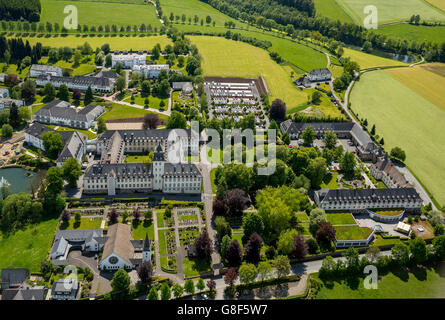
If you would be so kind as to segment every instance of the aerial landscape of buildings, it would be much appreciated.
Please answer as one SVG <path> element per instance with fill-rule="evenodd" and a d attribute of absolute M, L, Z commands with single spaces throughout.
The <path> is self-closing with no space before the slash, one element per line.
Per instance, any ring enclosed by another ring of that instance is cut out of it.
<path fill-rule="evenodd" d="M 246 0 L 134 0 L 110 1 L 0 0 L 0 300 L 193 300 L 200 304 L 216 300 L 277 300 L 292 308 L 294 300 L 359 299 L 406 299 L 445 298 L 443 270 L 445 258 L 445 130 L 445 6 L 437 0 L 376 0 L 377 28 L 369 28 L 362 10 L 369 4 L 362 0 Z M 378 272 L 372 291 L 367 286 L 369 269 Z M 76 16 L 75 25 L 67 25 L 67 9 Z M 254 137 L 256 145 L 250 146 L 248 137 Z"/>

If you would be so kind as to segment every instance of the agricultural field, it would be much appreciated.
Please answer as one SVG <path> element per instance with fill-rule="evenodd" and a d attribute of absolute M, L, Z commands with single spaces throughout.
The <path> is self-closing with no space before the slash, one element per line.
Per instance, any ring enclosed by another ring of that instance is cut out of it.
<path fill-rule="evenodd" d="M 395 60 L 381 57 L 356 50 L 348 48 L 344 48 L 344 57 L 350 57 L 352 61 L 354 61 L 358 63 L 361 69 L 361 70 L 371 68 L 377 67 L 398 66 L 407 66 L 407 64 L 400 61 Z"/>
<path fill-rule="evenodd" d="M 385 138 L 385 149 L 389 151 L 393 147 L 398 146 L 405 150 L 407 156 L 406 163 L 413 172 L 433 195 L 440 205 L 445 204 L 445 164 L 443 160 L 445 156 L 445 132 L 442 127 L 445 122 L 445 111 L 438 105 L 432 103 L 436 95 L 421 94 L 411 88 L 416 81 L 416 73 L 412 74 L 411 78 L 403 77 L 406 83 L 411 82 L 410 86 L 398 80 L 404 73 L 400 70 L 382 70 L 366 73 L 361 76 L 360 81 L 356 83 L 351 93 L 351 109 L 361 118 L 367 118 L 369 125 L 376 124 L 376 132 Z M 432 73 L 426 73 L 419 66 L 412 70 L 420 70 L 419 76 L 424 77 L 423 81 L 428 82 Z M 445 77 L 441 81 L 443 89 Z M 407 72 L 416 72 L 408 69 Z"/>
<path fill-rule="evenodd" d="M 328 285 L 323 285 L 318 292 L 316 299 L 390 299 L 445 298 L 445 279 L 443 276 L 443 267 L 439 269 L 414 270 L 410 272 L 402 271 L 395 273 L 389 273 L 378 278 L 378 290 L 369 290 L 364 288 L 363 279 L 360 278 L 357 282 L 350 282 L 342 280 L 333 282 Z"/>
<path fill-rule="evenodd" d="M 192 18 L 192 24 L 194 24 L 194 16 L 197 15 L 199 19 L 198 23 L 199 27 L 201 19 L 205 20 L 204 21 L 204 25 L 206 25 L 206 17 L 210 16 L 212 20 L 211 24 L 213 25 L 214 20 L 216 26 L 224 26 L 224 23 L 228 21 L 232 21 L 239 25 L 245 25 L 239 21 L 234 19 L 215 9 L 211 6 L 205 3 L 198 0 L 159 0 L 163 11 L 163 15 L 167 16 L 169 19 L 171 12 L 176 16 L 181 17 L 184 13 L 187 18 L 186 24 L 188 24 L 188 17 Z"/>
<path fill-rule="evenodd" d="M 307 94 L 299 90 L 294 86 L 290 77 L 286 72 L 283 67 L 277 64 L 271 59 L 266 51 L 248 44 L 225 39 L 226 38 L 203 36 L 191 36 L 190 38 L 193 44 L 197 46 L 203 58 L 203 70 L 205 76 L 238 77 L 248 78 L 263 75 L 271 92 L 271 100 L 279 98 L 286 102 L 288 107 L 293 107 L 301 104 L 307 101 Z"/>
<path fill-rule="evenodd" d="M 445 11 L 445 2 L 442 0 L 425 0 L 429 3 L 437 8 L 441 9 L 441 10 Z"/>
<path fill-rule="evenodd" d="M 114 24 L 118 26 L 139 25 L 143 23 L 147 25 L 151 24 L 152 27 L 161 27 L 161 23 L 157 17 L 153 4 L 116 2 L 104 1 L 79 1 L 79 3 L 71 1 L 53 0 L 41 0 L 42 7 L 41 22 L 46 23 L 46 22 L 57 23 L 62 27 L 65 17 L 69 15 L 64 13 L 64 8 L 68 5 L 76 5 L 78 12 L 78 24 L 82 25 L 96 26 L 109 24 L 110 26 Z"/>
<path fill-rule="evenodd" d="M 322 17 L 326 17 L 332 20 L 336 21 L 338 20 L 344 23 L 352 23 L 354 22 L 349 15 L 348 16 L 342 7 L 338 4 L 337 0 L 314 0 L 315 8 L 318 16 Z"/>
<path fill-rule="evenodd" d="M 41 263 L 45 258 L 51 247 L 53 237 L 54 237 L 58 223 L 58 219 L 52 219 L 50 220 L 44 221 L 34 226 L 29 226 L 22 230 L 20 230 L 2 239 L 0 234 L 0 269 L 7 268 L 28 268 L 32 272 L 39 272 L 40 270 Z"/>
<path fill-rule="evenodd" d="M 419 25 L 419 26 L 408 24 L 396 24 L 392 25 L 387 25 L 379 27 L 375 32 L 386 35 L 392 37 L 396 37 L 401 39 L 405 39 L 409 41 L 413 41 L 422 42 L 426 41 L 441 44 L 445 38 L 445 26 L 427 26 Z"/>
<path fill-rule="evenodd" d="M 29 41 L 30 45 L 32 46 L 39 42 L 44 46 L 57 47 L 62 47 L 67 46 L 72 48 L 76 48 L 86 42 L 90 44 L 93 49 L 100 47 L 104 44 L 109 43 L 111 50 L 151 50 L 158 42 L 161 46 L 161 48 L 165 48 L 165 46 L 173 42 L 165 36 L 145 36 L 147 37 L 133 36 L 128 37 L 122 36 L 113 37 L 105 34 L 109 36 L 97 37 L 98 36 L 90 37 L 75 35 L 48 37 L 30 37 L 22 36 L 23 41 Z"/>
<path fill-rule="evenodd" d="M 420 14 L 422 19 L 430 21 L 445 21 L 445 12 L 442 11 L 430 5 L 426 2 L 421 0 L 395 0 L 391 1 L 383 0 L 376 0 L 371 3 L 378 9 L 378 24 L 383 24 L 401 21 L 407 21 L 414 14 Z M 364 8 L 368 5 L 370 5 L 369 1 L 363 0 L 337 0 L 337 2 L 343 9 L 353 20 L 357 24 L 362 24 L 367 14 L 364 13 Z"/>

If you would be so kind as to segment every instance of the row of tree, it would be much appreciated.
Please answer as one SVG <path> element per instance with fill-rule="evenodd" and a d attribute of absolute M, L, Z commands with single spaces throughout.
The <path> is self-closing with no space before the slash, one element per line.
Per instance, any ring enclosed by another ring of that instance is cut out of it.
<path fill-rule="evenodd" d="M 0 0 L 0 20 L 18 20 L 23 19 L 31 21 L 39 21 L 40 19 L 41 5 L 40 0 Z"/>

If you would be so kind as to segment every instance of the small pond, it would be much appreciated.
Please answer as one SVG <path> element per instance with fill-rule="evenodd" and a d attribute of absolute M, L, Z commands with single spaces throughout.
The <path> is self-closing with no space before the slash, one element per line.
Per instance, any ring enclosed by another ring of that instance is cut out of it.
<path fill-rule="evenodd" d="M 23 192 L 31 192 L 32 187 L 33 185 L 35 190 L 40 183 L 44 174 L 42 171 L 37 173 L 20 168 L 4 168 L 0 170 L 0 187 L 5 183 L 7 184 L 12 194 Z"/>

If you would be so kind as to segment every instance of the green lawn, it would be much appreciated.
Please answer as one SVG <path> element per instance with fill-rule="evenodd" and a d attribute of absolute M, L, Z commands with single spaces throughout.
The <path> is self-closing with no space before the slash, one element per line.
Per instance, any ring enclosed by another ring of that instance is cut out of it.
<path fill-rule="evenodd" d="M 303 212 L 304 213 L 300 213 L 296 214 L 297 220 L 301 222 L 308 222 L 309 220 L 309 218 L 307 214 Z"/>
<path fill-rule="evenodd" d="M 381 24 L 389 23 L 399 21 L 407 21 L 414 14 L 420 14 L 422 19 L 425 19 L 431 21 L 445 21 L 445 13 L 421 0 L 394 0 L 390 1 L 384 0 L 373 0 L 372 5 L 378 8 L 378 23 Z M 368 14 L 364 14 L 364 8 L 371 3 L 366 0 L 337 0 L 337 2 L 349 16 L 353 19 L 355 23 L 362 25 L 365 18 Z"/>
<path fill-rule="evenodd" d="M 181 220 L 196 220 L 198 219 L 197 215 L 185 215 L 187 216 L 182 216 L 178 219 Z"/>
<path fill-rule="evenodd" d="M 134 223 L 132 226 L 132 235 L 133 239 L 137 240 L 141 240 L 145 239 L 147 233 L 149 238 L 149 239 L 153 241 L 154 239 L 154 224 L 149 222 L 143 221 L 142 221 L 135 227 Z"/>
<path fill-rule="evenodd" d="M 237 240 L 242 248 L 243 247 L 242 236 L 243 238 L 243 234 L 242 230 L 240 233 L 238 230 L 232 230 L 232 240 Z"/>
<path fill-rule="evenodd" d="M 360 51 L 347 48 L 344 48 L 344 57 L 350 57 L 352 61 L 357 62 L 362 70 L 375 67 L 396 66 L 407 66 L 407 64 L 396 60 L 385 58 L 370 54 Z"/>
<path fill-rule="evenodd" d="M 401 272 L 393 273 L 389 273 L 383 276 L 379 277 L 378 284 L 378 289 L 374 290 L 365 289 L 362 278 L 357 282 L 336 281 L 329 285 L 323 285 L 316 296 L 317 299 L 408 299 L 431 298 L 445 298 L 445 277 L 442 270 L 427 269 L 429 270 L 417 270 L 413 273 Z M 316 278 L 316 275 L 312 275 Z"/>
<path fill-rule="evenodd" d="M 58 223 L 58 219 L 53 219 L 42 222 L 35 226 L 30 226 L 23 230 L 20 230 L 15 233 L 8 236 L 0 241 L 0 270 L 4 268 L 27 268 L 32 272 L 39 272 L 41 263 L 45 258 L 50 249 L 52 242 Z"/>
<path fill-rule="evenodd" d="M 102 221 L 102 217 L 98 218 L 81 218 L 80 224 L 76 224 L 74 218 L 71 218 L 67 225 L 62 223 L 60 227 L 61 230 L 82 230 L 95 229 L 99 229 L 101 225 Z"/>
<path fill-rule="evenodd" d="M 326 175 L 320 187 L 323 188 L 321 189 L 328 188 L 334 190 L 339 188 L 339 186 L 337 180 L 338 174 L 337 172 L 333 172 Z"/>
<path fill-rule="evenodd" d="M 336 230 L 336 236 L 337 240 L 358 240 L 367 239 L 372 232 L 370 228 L 354 226 L 337 226 L 333 228 Z"/>
<path fill-rule="evenodd" d="M 351 213 L 327 213 L 327 221 L 331 223 L 333 225 L 348 225 L 350 224 L 355 225 L 356 223 Z"/>
<path fill-rule="evenodd" d="M 394 78 L 385 71 L 374 71 L 362 75 L 360 81 L 356 83 L 351 93 L 352 110 L 362 118 L 367 118 L 369 125 L 376 125 L 376 133 L 383 136 L 385 140 L 385 149 L 389 151 L 392 147 L 399 146 L 405 151 L 407 156 L 406 163 L 413 172 L 433 195 L 440 205 L 445 204 L 445 164 L 443 160 L 445 156 L 445 132 L 442 127 L 445 122 L 445 112 L 435 105 Z"/>
<path fill-rule="evenodd" d="M 321 17 L 326 17 L 330 19 L 335 21 L 339 20 L 344 23 L 354 23 L 350 16 L 348 16 L 341 6 L 337 2 L 336 0 L 314 0 L 315 7 L 317 15 Z"/>
<path fill-rule="evenodd" d="M 79 129 L 73 128 L 68 127 L 58 126 L 57 130 L 58 131 L 76 131 L 81 133 L 85 135 L 91 140 L 91 139 L 95 139 L 97 136 L 97 134 L 92 132 L 88 130 Z M 53 129 L 57 127 L 57 126 L 53 125 L 46 125 L 49 127 Z"/>
<path fill-rule="evenodd" d="M 101 117 L 105 120 L 109 120 L 129 118 L 135 118 L 142 117 L 146 114 L 155 113 L 140 108 L 119 104 L 113 103 L 110 111 L 107 106 L 107 110 Z M 156 113 L 160 119 L 164 120 L 168 120 L 168 116 L 162 114 Z M 108 103 L 105 105 L 109 105 Z"/>
<path fill-rule="evenodd" d="M 157 211 L 159 212 L 156 212 L 157 218 L 157 224 L 158 228 L 163 228 L 164 226 L 164 214 L 163 210 L 162 212 Z"/>
<path fill-rule="evenodd" d="M 212 187 L 212 192 L 215 193 L 217 192 L 217 187 L 215 183 L 215 180 L 216 168 L 212 168 L 214 169 L 211 169 L 210 174 L 211 183 Z"/>
<path fill-rule="evenodd" d="M 141 97 L 140 95 L 136 95 L 138 96 L 135 96 L 134 104 L 142 106 L 145 106 L 145 101 L 148 97 L 149 101 L 148 107 L 156 109 L 161 109 L 160 105 L 161 101 L 164 101 L 164 105 L 163 109 L 166 110 L 168 107 L 168 99 L 159 99 L 161 98 L 151 96 L 147 97 Z M 131 95 L 129 95 L 129 96 L 121 100 L 128 103 L 132 103 L 131 99 Z"/>
<path fill-rule="evenodd" d="M 198 276 L 202 273 L 211 271 L 211 260 L 209 259 L 194 259 L 184 258 L 183 262 L 183 266 L 184 276 L 187 277 L 191 277 Z"/>
<path fill-rule="evenodd" d="M 154 27 L 160 27 L 161 23 L 156 16 L 155 9 L 152 4 L 140 4 L 120 2 L 121 3 L 115 3 L 108 1 L 82 1 L 77 5 L 74 1 L 51 0 L 41 0 L 42 8 L 41 18 L 40 22 L 47 23 L 45 22 L 58 23 L 62 26 L 65 18 L 68 14 L 64 14 L 64 8 L 68 5 L 76 5 L 78 12 L 78 23 L 83 26 L 84 24 L 89 25 L 93 25 L 97 27 L 100 25 L 104 26 L 107 24 L 111 25 L 115 24 L 119 26 L 138 25 L 145 23 L 146 25 L 150 24 Z"/>
<path fill-rule="evenodd" d="M 29 41 L 31 46 L 32 46 L 39 42 L 42 43 L 42 46 L 60 47 L 66 46 L 74 48 L 87 42 L 91 45 L 92 48 L 100 47 L 104 44 L 108 43 L 112 50 L 151 50 L 158 42 L 163 49 L 167 45 L 173 43 L 165 35 L 161 36 L 133 37 L 118 36 L 114 37 L 110 36 L 96 37 L 89 37 L 70 35 L 69 36 L 45 37 L 20 37 L 25 41 Z"/>
<path fill-rule="evenodd" d="M 148 155 L 126 155 L 125 159 L 124 160 L 125 163 L 151 163 L 152 161 L 152 156 Z"/>
<path fill-rule="evenodd" d="M 167 254 L 166 236 L 166 234 L 167 230 L 160 230 L 158 231 L 159 245 L 159 250 L 161 255 L 163 255 Z"/>

